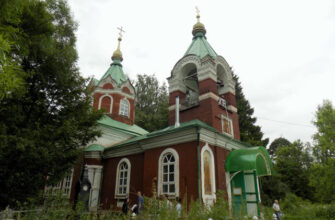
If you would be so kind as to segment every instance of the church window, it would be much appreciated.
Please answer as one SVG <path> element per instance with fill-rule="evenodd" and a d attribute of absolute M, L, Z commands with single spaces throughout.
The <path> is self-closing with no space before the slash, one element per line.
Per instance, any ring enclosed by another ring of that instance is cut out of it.
<path fill-rule="evenodd" d="M 178 154 L 175 150 L 170 148 L 163 151 L 159 159 L 159 180 L 158 191 L 160 195 L 162 194 L 166 194 L 170 196 L 178 196 L 179 192 L 179 158 Z"/>
<path fill-rule="evenodd" d="M 102 96 L 101 96 L 99 100 L 99 104 L 98 109 L 104 109 L 106 113 L 112 113 L 112 104 L 113 98 L 109 95 L 104 95 Z"/>
<path fill-rule="evenodd" d="M 73 174 L 73 170 L 71 170 L 62 180 L 55 184 L 54 185 L 46 186 L 45 191 L 46 195 L 49 195 L 61 193 L 64 195 L 69 197 L 70 196 L 72 181 Z"/>
<path fill-rule="evenodd" d="M 225 133 L 229 135 L 233 136 L 233 130 L 232 119 L 228 117 L 224 116 L 222 116 L 222 127 L 223 133 Z"/>
<path fill-rule="evenodd" d="M 116 180 L 115 197 L 118 198 L 126 198 L 129 194 L 130 177 L 130 173 L 131 165 L 129 160 L 125 158 L 119 162 L 117 169 L 117 176 Z"/>
<path fill-rule="evenodd" d="M 120 103 L 120 109 L 119 114 L 124 116 L 129 117 L 129 104 L 128 100 L 124 99 L 122 99 Z"/>

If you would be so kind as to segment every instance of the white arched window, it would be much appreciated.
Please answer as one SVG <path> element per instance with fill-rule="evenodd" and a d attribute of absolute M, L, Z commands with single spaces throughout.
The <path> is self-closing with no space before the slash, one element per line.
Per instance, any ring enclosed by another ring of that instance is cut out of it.
<path fill-rule="evenodd" d="M 129 117 L 129 101 L 126 99 L 122 99 L 120 102 L 120 107 L 119 114 L 124 116 Z"/>
<path fill-rule="evenodd" d="M 112 96 L 105 94 L 107 95 L 104 95 L 99 98 L 99 102 L 98 109 L 105 109 L 106 111 L 106 113 L 112 113 L 112 110 L 113 100 Z"/>
<path fill-rule="evenodd" d="M 124 198 L 128 197 L 129 193 L 130 177 L 131 168 L 131 164 L 129 160 L 127 158 L 123 158 L 119 163 L 117 167 L 116 179 L 115 190 L 115 198 Z"/>
<path fill-rule="evenodd" d="M 214 160 L 214 158 L 213 153 L 207 143 L 206 144 L 202 149 L 201 152 L 201 170 L 202 190 L 202 196 L 203 200 L 206 205 L 213 205 L 216 197 L 215 193 L 216 193 L 215 175 Z"/>
<path fill-rule="evenodd" d="M 159 158 L 159 169 L 158 174 L 159 178 L 158 187 L 158 194 L 160 195 L 165 194 L 170 196 L 175 197 L 179 196 L 179 157 L 177 151 L 171 148 L 168 148 L 162 152 Z"/>

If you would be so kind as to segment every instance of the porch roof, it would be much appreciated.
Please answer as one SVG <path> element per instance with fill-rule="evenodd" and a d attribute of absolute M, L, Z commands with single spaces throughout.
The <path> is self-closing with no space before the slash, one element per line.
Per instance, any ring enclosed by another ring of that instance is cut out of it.
<path fill-rule="evenodd" d="M 225 167 L 226 172 L 232 172 L 243 171 L 256 170 L 257 177 L 258 176 L 265 176 L 272 175 L 274 172 L 273 165 L 268 153 L 266 149 L 265 148 L 260 146 L 261 147 L 253 147 L 242 149 L 235 150 L 229 153 L 229 154 L 226 160 Z"/>

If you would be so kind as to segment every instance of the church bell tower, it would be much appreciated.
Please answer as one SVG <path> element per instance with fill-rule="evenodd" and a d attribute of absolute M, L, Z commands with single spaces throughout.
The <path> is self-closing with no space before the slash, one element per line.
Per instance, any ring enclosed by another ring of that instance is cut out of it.
<path fill-rule="evenodd" d="M 173 125 L 178 118 L 176 114 L 176 98 L 179 97 L 179 118 L 180 122 L 184 122 L 196 119 L 200 120 L 211 126 L 220 132 L 239 140 L 240 138 L 237 110 L 235 95 L 235 81 L 233 77 L 231 68 L 225 59 L 221 56 L 217 54 L 207 41 L 205 27 L 200 21 L 199 11 L 197 9 L 197 22 L 193 27 L 192 33 L 193 37 L 192 42 L 184 55 L 175 65 L 171 72 L 171 76 L 168 78 L 169 88 L 169 124 Z"/>

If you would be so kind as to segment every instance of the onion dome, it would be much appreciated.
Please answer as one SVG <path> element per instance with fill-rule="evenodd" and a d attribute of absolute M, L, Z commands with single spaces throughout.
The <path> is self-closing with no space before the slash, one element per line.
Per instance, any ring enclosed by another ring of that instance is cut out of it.
<path fill-rule="evenodd" d="M 192 33 L 194 37 L 195 35 L 196 37 L 197 33 L 202 33 L 204 35 L 206 34 L 206 30 L 204 24 L 203 25 L 200 21 L 200 17 L 199 12 L 196 17 L 197 18 L 197 22 L 193 27 Z"/>
<path fill-rule="evenodd" d="M 120 43 L 122 39 L 121 36 L 118 38 L 118 46 L 116 50 L 114 52 L 112 56 L 112 60 L 114 61 L 117 60 L 121 61 L 123 60 L 122 53 L 120 49 Z"/>

